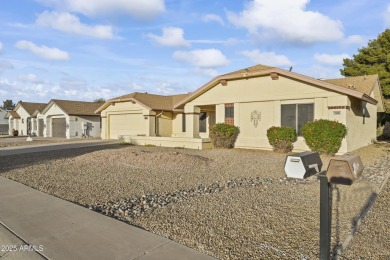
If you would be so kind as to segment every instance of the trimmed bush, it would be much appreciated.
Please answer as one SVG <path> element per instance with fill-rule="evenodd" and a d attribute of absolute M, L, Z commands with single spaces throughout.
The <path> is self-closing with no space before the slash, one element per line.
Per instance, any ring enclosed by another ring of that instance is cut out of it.
<path fill-rule="evenodd" d="M 322 119 L 309 122 L 302 127 L 302 134 L 304 138 L 306 143 L 312 151 L 316 151 L 322 154 L 326 154 L 333 155 L 338 152 L 341 146 L 342 140 L 347 134 L 347 129 L 345 125 L 336 121 L 333 121 Z"/>
<path fill-rule="evenodd" d="M 273 126 L 267 130 L 267 134 L 268 140 L 271 145 L 272 146 L 274 151 L 278 152 L 287 153 L 293 150 L 293 144 L 297 139 L 297 137 L 295 129 L 288 127 L 277 127 Z"/>
<path fill-rule="evenodd" d="M 223 123 L 218 123 L 210 127 L 210 136 L 212 143 L 215 148 L 233 148 L 238 134 L 240 129 L 236 126 L 230 125 Z"/>

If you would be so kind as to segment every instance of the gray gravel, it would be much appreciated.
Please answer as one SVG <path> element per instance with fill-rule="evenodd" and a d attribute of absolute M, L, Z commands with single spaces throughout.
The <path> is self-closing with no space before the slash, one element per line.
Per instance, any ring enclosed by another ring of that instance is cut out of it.
<path fill-rule="evenodd" d="M 285 155 L 266 151 L 246 150 L 221 150 L 217 149 L 204 151 L 153 147 L 121 146 L 121 148 L 97 151 L 62 157 L 61 152 L 47 161 L 4 171 L 3 175 L 43 191 L 85 206 L 96 211 L 142 227 L 146 229 L 221 259 L 233 259 L 272 258 L 289 259 L 318 258 L 319 207 L 319 181 L 314 177 L 304 181 L 288 180 L 284 177 L 283 167 Z M 365 151 L 369 151 L 369 157 L 373 164 L 365 168 L 365 177 L 360 179 L 352 187 L 338 186 L 334 191 L 332 240 L 335 247 L 344 241 L 354 223 L 370 197 L 376 190 L 389 172 L 388 157 L 378 158 L 387 152 L 380 147 L 370 147 L 357 152 L 362 156 L 363 162 L 367 161 L 364 156 Z M 7 158 L 8 165 L 12 165 L 12 160 L 24 160 L 24 157 Z M 40 154 L 27 157 L 31 163 Z M 330 158 L 323 157 L 325 165 Z M 376 154 L 375 159 L 371 158 L 374 150 Z"/>

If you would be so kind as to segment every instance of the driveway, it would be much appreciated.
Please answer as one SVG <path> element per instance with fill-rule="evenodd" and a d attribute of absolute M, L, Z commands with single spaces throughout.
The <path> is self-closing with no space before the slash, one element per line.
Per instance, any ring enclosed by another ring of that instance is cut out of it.
<path fill-rule="evenodd" d="M 20 154 L 32 153 L 50 151 L 69 149 L 73 149 L 85 147 L 102 146 L 116 144 L 120 142 L 117 140 L 107 140 L 85 139 L 72 140 L 55 138 L 50 139 L 42 138 L 32 142 L 26 142 L 24 138 L 17 137 L 15 138 L 4 138 L 5 142 L 13 142 L 11 143 L 19 142 L 20 145 L 11 146 L 0 148 L 0 156 L 4 156 Z M 46 143 L 39 143 L 43 140 Z"/>

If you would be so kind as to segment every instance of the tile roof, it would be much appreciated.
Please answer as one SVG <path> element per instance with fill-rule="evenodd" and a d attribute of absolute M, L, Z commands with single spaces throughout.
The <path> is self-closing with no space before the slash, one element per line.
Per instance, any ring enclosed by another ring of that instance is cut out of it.
<path fill-rule="evenodd" d="M 54 99 L 50 101 L 50 103 L 54 102 L 59 107 L 67 114 L 70 115 L 79 115 L 79 116 L 83 115 L 98 116 L 95 112 L 101 105 L 101 103 L 93 102 L 78 101 L 60 100 Z"/>
<path fill-rule="evenodd" d="M 225 74 L 220 75 L 220 77 L 229 76 L 241 76 L 246 74 L 247 73 L 253 72 L 257 72 L 274 68 L 274 67 L 259 64 L 257 65 L 246 68 L 235 71 Z"/>
<path fill-rule="evenodd" d="M 34 110 L 38 110 L 42 111 L 42 109 L 48 104 L 44 103 L 40 103 L 26 102 L 19 102 L 19 105 L 23 107 L 27 112 L 30 116 L 31 115 L 36 111 Z"/>
<path fill-rule="evenodd" d="M 378 77 L 374 75 L 366 78 L 367 82 L 364 80 L 356 80 L 355 84 L 355 88 L 348 88 L 348 82 L 354 79 L 350 78 L 348 80 L 342 79 L 336 79 L 332 81 L 319 80 L 314 78 L 286 70 L 258 64 L 254 66 L 218 76 L 214 78 L 193 92 L 189 96 L 174 104 L 174 108 L 181 108 L 188 102 L 193 100 L 223 81 L 235 80 L 270 75 L 273 73 L 294 79 L 302 81 L 309 84 L 324 88 L 330 91 L 334 91 L 340 93 L 358 98 L 373 104 L 377 104 L 378 101 L 365 92 L 371 92 L 374 85 L 373 77 Z M 370 90 L 368 86 L 370 83 L 372 82 Z"/>
<path fill-rule="evenodd" d="M 130 94 L 129 94 L 115 98 L 109 100 L 108 102 L 117 102 L 124 101 L 128 99 L 133 99 L 140 102 L 141 103 L 149 108 L 153 110 L 157 110 L 172 111 L 173 109 L 173 105 L 188 96 L 190 95 L 188 94 L 183 94 L 167 96 L 159 95 L 144 93 L 135 92 Z"/>
<path fill-rule="evenodd" d="M 342 78 L 330 79 L 322 80 L 324 81 L 335 85 L 354 90 L 358 91 L 365 94 L 370 95 L 373 89 L 375 83 L 378 79 L 378 75 L 368 75 L 366 76 L 361 76 Z"/>
<path fill-rule="evenodd" d="M 20 119 L 21 118 L 19 114 L 15 111 L 9 111 L 8 114 L 7 118 L 8 116 L 9 118 L 9 115 L 13 117 L 13 118 Z"/>

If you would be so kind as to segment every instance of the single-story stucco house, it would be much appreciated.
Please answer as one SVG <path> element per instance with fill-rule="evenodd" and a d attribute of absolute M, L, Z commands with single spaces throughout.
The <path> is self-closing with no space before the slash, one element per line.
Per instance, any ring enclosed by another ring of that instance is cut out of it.
<path fill-rule="evenodd" d="M 9 129 L 9 135 L 13 135 L 13 130 L 18 130 L 18 135 L 32 135 L 33 133 L 32 127 L 33 123 L 32 115 L 36 109 L 41 110 L 47 104 L 45 103 L 23 102 L 19 102 L 12 111 L 9 111 L 5 117 L 8 119 Z"/>
<path fill-rule="evenodd" d="M 101 104 L 96 102 L 74 101 L 53 99 L 40 111 L 34 111 L 33 116 L 36 117 L 37 122 L 36 127 L 37 136 L 52 137 L 75 138 L 80 137 L 100 137 L 101 133 L 100 115 L 95 114 L 95 110 L 100 107 Z"/>
<path fill-rule="evenodd" d="M 136 144 L 149 144 L 176 147 L 182 147 L 200 149 L 210 147 L 209 132 L 209 127 L 216 123 L 223 122 L 237 126 L 241 129 L 234 146 L 238 148 L 248 148 L 271 149 L 266 135 L 267 129 L 273 126 L 289 126 L 295 128 L 299 136 L 294 145 L 295 151 L 304 151 L 309 150 L 301 134 L 301 128 L 305 123 L 318 119 L 324 119 L 335 120 L 347 126 L 348 132 L 338 153 L 345 153 L 367 145 L 376 139 L 376 130 L 377 112 L 384 112 L 383 98 L 377 75 L 324 80 L 313 78 L 281 69 L 262 65 L 255 66 L 218 76 L 190 94 L 171 96 L 162 96 L 143 93 L 134 93 L 109 100 L 95 112 L 101 113 L 102 121 L 102 139 L 112 139 L 125 138 Z"/>

